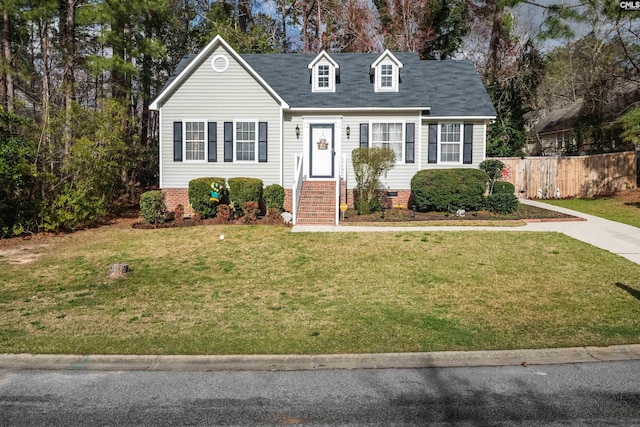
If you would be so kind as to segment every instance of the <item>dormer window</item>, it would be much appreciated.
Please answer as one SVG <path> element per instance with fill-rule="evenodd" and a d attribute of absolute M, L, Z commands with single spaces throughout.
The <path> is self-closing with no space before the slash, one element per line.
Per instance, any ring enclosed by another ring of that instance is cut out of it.
<path fill-rule="evenodd" d="M 335 92 L 337 77 L 339 74 L 339 66 L 324 50 L 307 66 L 311 74 L 312 92 Z"/>
<path fill-rule="evenodd" d="M 380 88 L 393 88 L 393 64 L 382 64 L 380 70 L 381 68 L 380 79 L 381 79 L 380 84 Z"/>
<path fill-rule="evenodd" d="M 317 75 L 318 83 L 317 81 L 317 86 L 319 89 L 328 88 L 330 87 L 330 66 L 328 65 L 319 65 L 318 68 Z"/>
<path fill-rule="evenodd" d="M 400 80 L 400 70 L 404 65 L 387 49 L 371 66 L 370 72 L 374 75 L 374 88 L 375 92 L 398 92 Z"/>

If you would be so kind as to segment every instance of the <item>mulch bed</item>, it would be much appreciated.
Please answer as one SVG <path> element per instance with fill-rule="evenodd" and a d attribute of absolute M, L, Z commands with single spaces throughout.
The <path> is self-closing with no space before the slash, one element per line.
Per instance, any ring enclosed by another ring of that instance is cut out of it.
<path fill-rule="evenodd" d="M 520 204 L 517 211 L 513 214 L 503 215 L 494 214 L 488 211 L 466 212 L 464 217 L 457 217 L 455 213 L 433 212 L 414 212 L 409 209 L 402 209 L 394 208 L 368 215 L 358 215 L 356 211 L 351 209 L 345 212 L 345 218 L 343 223 L 376 222 L 402 222 L 425 221 L 451 220 L 470 221 L 513 220 L 576 220 L 579 218 L 558 212 L 526 205 Z"/>
<path fill-rule="evenodd" d="M 266 218 L 259 218 L 257 222 L 248 223 L 241 220 L 241 219 L 233 221 L 221 221 L 215 218 L 209 219 L 194 220 L 190 218 L 186 218 L 181 221 L 169 221 L 162 224 L 153 225 L 138 221 L 132 224 L 131 227 L 135 229 L 154 229 L 177 228 L 198 226 L 207 225 L 247 225 L 254 224 L 269 225 L 290 226 L 282 221 L 278 221 L 270 220 Z"/>

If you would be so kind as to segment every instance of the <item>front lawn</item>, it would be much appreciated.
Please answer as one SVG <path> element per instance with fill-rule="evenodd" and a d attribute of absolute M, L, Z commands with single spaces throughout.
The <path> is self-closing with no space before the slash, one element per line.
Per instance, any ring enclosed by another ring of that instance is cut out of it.
<path fill-rule="evenodd" d="M 622 192 L 610 197 L 603 197 L 591 199 L 542 200 L 541 201 L 554 205 L 574 210 L 596 216 L 638 227 L 640 227 L 640 190 Z"/>
<path fill-rule="evenodd" d="M 19 242 L 0 250 L 0 353 L 245 354 L 395 352 L 523 348 L 640 343 L 640 301 L 633 295 L 640 291 L 640 265 L 559 234 L 512 232 L 291 233 L 287 228 L 263 226 L 204 226 L 188 228 L 153 230 L 106 227 L 28 243 Z M 107 266 L 117 262 L 127 262 L 132 270 L 125 279 L 106 279 Z"/>

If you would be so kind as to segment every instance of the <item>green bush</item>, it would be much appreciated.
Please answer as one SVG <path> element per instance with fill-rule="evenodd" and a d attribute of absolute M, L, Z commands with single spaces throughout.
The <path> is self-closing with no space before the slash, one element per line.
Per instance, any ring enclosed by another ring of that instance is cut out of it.
<path fill-rule="evenodd" d="M 489 178 L 485 172 L 477 169 L 436 169 L 432 170 L 423 170 L 416 173 L 411 180 L 411 190 L 417 206 L 420 210 L 453 211 L 460 209 L 475 211 L 482 209 L 484 205 L 484 195 Z"/>
<path fill-rule="evenodd" d="M 515 187 L 512 183 L 505 181 L 499 181 L 495 183 L 494 182 L 493 191 L 492 195 L 493 194 L 515 194 Z"/>
<path fill-rule="evenodd" d="M 155 190 L 153 191 L 148 191 L 142 194 L 140 198 L 140 203 L 141 215 L 145 223 L 154 225 L 163 223 L 166 218 L 166 208 L 164 194 L 159 190 Z"/>
<path fill-rule="evenodd" d="M 268 186 L 264 189 L 263 196 L 265 204 L 266 209 L 274 208 L 279 210 L 281 212 L 283 211 L 285 196 L 285 191 L 283 187 L 277 184 L 273 184 Z"/>
<path fill-rule="evenodd" d="M 263 191 L 263 181 L 259 179 L 251 178 L 238 177 L 228 179 L 229 189 L 229 199 L 234 206 L 238 215 L 242 216 L 242 207 L 245 202 L 255 202 L 259 204 L 262 199 Z"/>
<path fill-rule="evenodd" d="M 223 204 L 228 203 L 228 192 L 226 186 L 225 179 L 218 177 L 205 177 L 192 180 L 189 183 L 188 195 L 189 201 L 193 209 L 196 213 L 200 214 L 203 219 L 216 217 L 218 203 L 219 204 Z M 219 202 L 211 201 L 211 193 L 212 189 L 211 185 L 215 182 L 220 184 L 220 197 Z"/>
<path fill-rule="evenodd" d="M 515 212 L 517 210 L 519 202 L 517 197 L 513 194 L 501 193 L 496 193 L 498 194 L 493 194 L 487 197 L 486 205 L 488 210 L 493 213 L 500 214 L 507 214 Z"/>

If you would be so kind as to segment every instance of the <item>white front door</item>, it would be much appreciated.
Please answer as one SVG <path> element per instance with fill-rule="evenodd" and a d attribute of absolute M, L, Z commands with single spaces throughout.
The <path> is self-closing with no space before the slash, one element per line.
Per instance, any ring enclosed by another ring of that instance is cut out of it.
<path fill-rule="evenodd" d="M 334 124 L 310 124 L 310 178 L 334 178 L 334 155 L 335 151 L 334 140 Z"/>

